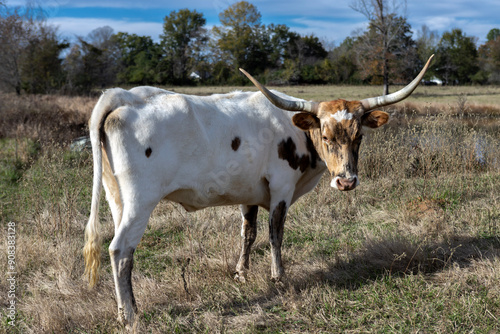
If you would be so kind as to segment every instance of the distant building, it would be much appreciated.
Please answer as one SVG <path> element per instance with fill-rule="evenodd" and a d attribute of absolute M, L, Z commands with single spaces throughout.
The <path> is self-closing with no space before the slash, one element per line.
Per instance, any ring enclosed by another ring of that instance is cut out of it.
<path fill-rule="evenodd" d="M 443 85 L 443 81 L 437 78 L 437 77 L 433 77 L 429 80 L 424 80 L 423 83 L 425 85 Z"/>
<path fill-rule="evenodd" d="M 189 76 L 190 79 L 195 80 L 201 80 L 202 78 L 198 72 L 191 72 L 191 74 Z"/>

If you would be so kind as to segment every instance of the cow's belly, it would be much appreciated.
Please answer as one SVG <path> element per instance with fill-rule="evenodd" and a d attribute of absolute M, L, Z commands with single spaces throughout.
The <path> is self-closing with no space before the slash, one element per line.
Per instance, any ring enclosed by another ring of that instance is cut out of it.
<path fill-rule="evenodd" d="M 199 188 L 178 189 L 166 195 L 164 199 L 172 201 L 180 204 L 189 212 L 195 211 L 209 207 L 241 204 L 252 205 L 258 205 L 264 208 L 268 209 L 270 199 L 267 181 L 263 180 L 257 184 L 253 185 L 244 184 L 240 185 L 227 185 L 224 187 L 216 183 L 208 183 Z"/>

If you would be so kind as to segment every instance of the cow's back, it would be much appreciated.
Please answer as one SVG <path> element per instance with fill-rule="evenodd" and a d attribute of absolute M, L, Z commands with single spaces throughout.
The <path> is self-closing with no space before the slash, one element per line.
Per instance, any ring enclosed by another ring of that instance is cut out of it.
<path fill-rule="evenodd" d="M 244 93 L 240 92 L 202 97 L 178 94 L 158 89 L 141 88 L 129 91 L 143 102 L 138 104 L 136 98 L 134 104 L 117 107 L 108 117 L 105 124 L 106 133 L 109 139 L 107 146 L 111 153 L 111 161 L 119 160 L 120 164 L 111 164 L 119 183 L 129 183 L 130 178 L 136 178 L 149 187 L 152 193 L 180 203 L 189 211 L 209 206 L 237 204 L 254 204 L 267 207 L 269 200 L 268 182 L 273 177 L 278 177 L 289 183 L 297 182 L 304 171 L 290 167 L 290 162 L 279 155 L 284 143 L 293 143 L 294 155 L 307 156 L 304 132 L 292 126 L 290 113 L 274 107 L 259 93 L 251 92 Z M 111 127 L 107 124 L 120 125 Z"/>

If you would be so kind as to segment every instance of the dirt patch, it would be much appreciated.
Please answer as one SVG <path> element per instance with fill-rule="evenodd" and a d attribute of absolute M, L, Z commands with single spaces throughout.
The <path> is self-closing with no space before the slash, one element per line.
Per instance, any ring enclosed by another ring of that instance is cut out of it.
<path fill-rule="evenodd" d="M 437 199 L 423 198 L 419 197 L 419 198 L 412 200 L 407 205 L 408 212 L 413 216 L 419 219 L 426 218 L 426 217 L 437 218 L 442 216 L 447 203 L 444 199 Z"/>

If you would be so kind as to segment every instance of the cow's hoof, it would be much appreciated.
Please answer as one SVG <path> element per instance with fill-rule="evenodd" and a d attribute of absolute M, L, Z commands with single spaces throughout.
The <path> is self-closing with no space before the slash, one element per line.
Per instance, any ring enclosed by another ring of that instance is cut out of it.
<path fill-rule="evenodd" d="M 272 277 L 271 278 L 271 282 L 276 283 L 282 283 L 283 281 L 283 275 L 278 275 L 280 276 Z"/>
<path fill-rule="evenodd" d="M 234 280 L 239 283 L 246 283 L 246 279 L 243 273 L 235 273 Z"/>
<path fill-rule="evenodd" d="M 279 278 L 271 278 L 271 282 L 275 284 L 283 284 L 282 278 L 281 277 Z"/>
<path fill-rule="evenodd" d="M 118 322 L 124 327 L 126 331 L 129 331 L 134 329 L 136 325 L 135 312 L 129 312 L 127 313 L 124 308 L 119 308 L 118 311 Z"/>

